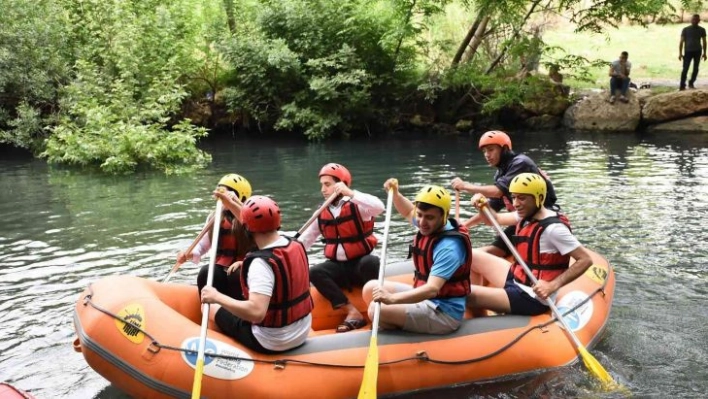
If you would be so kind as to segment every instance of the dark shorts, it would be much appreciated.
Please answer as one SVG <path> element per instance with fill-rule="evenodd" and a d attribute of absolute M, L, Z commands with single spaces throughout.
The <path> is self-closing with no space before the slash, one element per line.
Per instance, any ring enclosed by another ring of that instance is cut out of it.
<path fill-rule="evenodd" d="M 244 320 L 234 315 L 225 309 L 221 308 L 215 313 L 215 321 L 221 332 L 233 338 L 248 348 L 261 353 L 270 354 L 279 353 L 265 348 L 260 344 L 253 334 L 252 329 L 252 323 Z"/>
<path fill-rule="evenodd" d="M 509 272 L 504 288 L 507 294 L 510 304 L 510 314 L 527 315 L 531 316 L 544 313 L 548 311 L 549 307 L 540 302 L 536 299 L 532 297 L 516 284 L 513 279 L 513 275 Z"/>
<path fill-rule="evenodd" d="M 504 251 L 505 256 L 510 256 L 511 253 L 501 237 L 497 235 L 491 245 L 500 249 Z M 513 237 L 515 234 L 516 225 L 505 227 L 504 232 L 505 234 L 509 239 L 513 244 Z"/>

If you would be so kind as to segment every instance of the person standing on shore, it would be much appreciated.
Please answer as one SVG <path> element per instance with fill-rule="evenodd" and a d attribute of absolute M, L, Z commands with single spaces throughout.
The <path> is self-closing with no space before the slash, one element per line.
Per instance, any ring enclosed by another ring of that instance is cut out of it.
<path fill-rule="evenodd" d="M 679 47 L 679 60 L 683 60 L 683 67 L 680 80 L 680 86 L 679 90 L 685 90 L 686 86 L 687 72 L 693 60 L 693 67 L 690 80 L 688 82 L 688 89 L 694 89 L 698 73 L 701 56 L 705 62 L 707 56 L 706 35 L 706 29 L 698 25 L 701 17 L 697 14 L 693 14 L 690 25 L 684 28 L 681 33 L 681 37 Z"/>

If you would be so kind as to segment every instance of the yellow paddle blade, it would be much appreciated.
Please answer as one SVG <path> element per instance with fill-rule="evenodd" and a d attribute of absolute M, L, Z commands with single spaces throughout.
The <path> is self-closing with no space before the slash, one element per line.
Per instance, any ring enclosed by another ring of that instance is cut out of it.
<path fill-rule="evenodd" d="M 368 353 L 365 365 L 364 374 L 358 397 L 358 399 L 377 399 L 377 380 L 379 363 L 378 356 L 377 336 L 372 336 Z"/>
<path fill-rule="evenodd" d="M 199 399 L 201 392 L 201 385 L 204 366 L 204 359 L 198 359 L 195 370 L 195 375 L 194 379 L 191 399 Z"/>
<path fill-rule="evenodd" d="M 618 385 L 611 376 L 603 367 L 596 358 L 589 353 L 584 346 L 580 345 L 578 348 L 580 354 L 587 369 L 593 374 L 602 382 L 604 387 L 609 390 L 616 389 L 620 387 Z"/>

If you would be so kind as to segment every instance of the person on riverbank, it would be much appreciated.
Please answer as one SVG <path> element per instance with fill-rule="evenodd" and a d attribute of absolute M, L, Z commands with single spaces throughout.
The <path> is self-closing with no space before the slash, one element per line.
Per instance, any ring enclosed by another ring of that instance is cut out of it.
<path fill-rule="evenodd" d="M 534 286 L 517 260 L 513 262 L 475 250 L 471 270 L 473 280 L 480 280 L 482 276 L 491 286 L 472 285 L 471 293 L 467 296 L 467 307 L 473 310 L 486 309 L 499 313 L 534 315 L 543 313 L 548 310 L 547 300 L 562 287 L 578 278 L 591 266 L 592 262 L 590 254 L 571 232 L 569 220 L 563 214 L 549 209 L 543 205 L 547 191 L 546 183 L 541 175 L 530 173 L 521 173 L 513 179 L 509 188 L 513 197 L 514 212 L 502 213 L 491 212 L 500 225 L 515 225 L 515 248 L 538 281 Z M 482 194 L 475 194 L 472 200 L 475 207 L 486 206 L 487 200 Z M 576 260 L 570 265 L 570 257 Z"/>
<path fill-rule="evenodd" d="M 375 302 L 381 302 L 380 317 L 380 329 L 400 329 L 413 332 L 432 334 L 448 334 L 458 329 L 464 314 L 466 296 L 470 291 L 470 267 L 472 260 L 472 251 L 470 239 L 465 228 L 452 218 L 448 219 L 451 206 L 451 196 L 443 187 L 430 185 L 424 187 L 416 196 L 413 203 L 399 192 L 397 179 L 391 178 L 384 183 L 384 190 L 393 190 L 393 203 L 397 211 L 409 222 L 418 229 L 410 249 L 415 269 L 413 285 L 385 281 L 380 288 L 378 280 L 369 281 L 363 288 L 363 297 L 368 306 L 369 317 L 373 318 L 375 310 Z"/>
<path fill-rule="evenodd" d="M 610 92 L 609 103 L 614 104 L 616 98 L 615 94 L 619 89 L 620 93 L 619 100 L 625 103 L 629 101 L 626 96 L 630 85 L 630 74 L 632 65 L 628 58 L 628 52 L 623 50 L 618 60 L 613 61 L 610 65 L 609 69 L 610 83 Z"/>
<path fill-rule="evenodd" d="M 494 175 L 494 185 L 482 185 L 466 182 L 456 176 L 449 185 L 455 190 L 462 191 L 472 194 L 482 194 L 489 199 L 489 206 L 497 212 L 504 208 L 513 212 L 512 196 L 509 190 L 509 184 L 518 174 L 528 172 L 543 175 L 548 189 L 548 195 L 544 197 L 544 206 L 551 208 L 555 207 L 557 199 L 553 185 L 545 174 L 532 159 L 523 154 L 513 152 L 511 138 L 503 131 L 487 131 L 479 140 L 478 147 L 482 152 L 488 164 L 497 169 Z M 501 237 L 497 236 L 491 244 L 480 248 L 481 251 L 502 257 L 510 256 L 510 253 Z M 467 228 L 478 224 L 483 221 L 482 214 L 477 214 L 464 223 Z M 510 226 L 505 231 L 510 238 L 514 232 L 514 227 Z"/>
<path fill-rule="evenodd" d="M 247 253 L 240 270 L 242 298 L 232 298 L 209 286 L 203 288 L 201 292 L 202 303 L 217 304 L 210 312 L 210 317 L 221 331 L 253 350 L 262 353 L 279 353 L 299 346 L 304 343 L 311 329 L 313 302 L 310 294 L 309 261 L 302 243 L 278 234 L 281 222 L 280 210 L 276 202 L 266 196 L 253 196 L 244 203 L 241 212 L 242 223 L 253 239 L 259 250 Z"/>
<path fill-rule="evenodd" d="M 698 75 L 700 59 L 706 60 L 707 55 L 706 36 L 706 31 L 704 27 L 699 26 L 700 18 L 699 14 L 693 14 L 690 25 L 682 29 L 679 47 L 679 61 L 683 60 L 683 64 L 680 82 L 680 90 L 685 90 L 688 70 L 693 61 L 693 67 L 690 80 L 688 82 L 689 89 L 695 89 L 694 85 Z"/>
<path fill-rule="evenodd" d="M 361 328 L 367 324 L 364 317 L 348 299 L 342 288 L 362 287 L 367 281 L 378 277 L 380 259 L 372 253 L 378 241 L 373 232 L 376 217 L 385 211 L 385 206 L 378 197 L 351 189 L 352 179 L 350 172 L 343 165 L 330 163 L 323 166 L 318 174 L 323 198 L 328 198 L 334 193 L 338 194 L 335 200 L 319 214 L 316 225 L 310 225 L 299 238 L 308 251 L 320 235 L 325 243 L 324 254 L 327 260 L 310 268 L 310 279 L 319 292 L 331 303 L 334 309 L 344 308 L 348 313 L 335 331 L 342 333 Z"/>
<path fill-rule="evenodd" d="M 239 219 L 241 204 L 251 196 L 252 191 L 250 183 L 243 177 L 237 174 L 227 174 L 220 179 L 213 194 L 217 199 L 221 200 L 224 206 L 217 247 L 213 280 L 212 285 L 220 292 L 234 298 L 239 297 L 240 287 L 240 281 L 238 273 L 232 273 L 233 269 L 229 270 L 237 261 L 242 260 L 247 252 L 255 248 L 253 241 L 246 233 Z M 210 234 L 206 234 L 189 254 L 181 250 L 177 256 L 177 262 L 182 263 L 190 260 L 197 265 L 200 261 L 202 256 L 210 250 L 212 244 Z M 208 276 L 209 265 L 203 265 L 197 276 L 197 285 L 200 293 L 206 284 Z"/>

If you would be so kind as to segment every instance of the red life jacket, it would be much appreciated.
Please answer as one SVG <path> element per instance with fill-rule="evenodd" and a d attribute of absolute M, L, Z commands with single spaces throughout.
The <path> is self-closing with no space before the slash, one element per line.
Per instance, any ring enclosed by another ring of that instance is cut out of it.
<path fill-rule="evenodd" d="M 470 293 L 470 275 L 472 259 L 472 248 L 467 227 L 461 225 L 453 218 L 449 219 L 453 226 L 453 230 L 448 230 L 425 236 L 418 232 L 415 237 L 413 244 L 409 250 L 409 259 L 412 255 L 415 268 L 414 283 L 414 287 L 418 287 L 426 283 L 433 264 L 433 251 L 438 242 L 447 237 L 452 237 L 462 240 L 465 246 L 466 254 L 464 261 L 451 277 L 445 283 L 438 293 L 437 298 L 444 298 L 465 296 Z"/>
<path fill-rule="evenodd" d="M 558 216 L 549 217 L 542 220 L 522 221 L 517 224 L 516 233 L 514 237 L 516 249 L 531 270 L 533 275 L 539 280 L 552 281 L 569 268 L 570 259 L 570 255 L 562 255 L 559 253 L 540 253 L 540 240 L 541 234 L 546 227 L 554 223 L 563 223 L 570 229 L 570 224 L 568 218 L 562 214 L 558 214 Z M 516 281 L 525 285 L 531 286 L 532 285 L 522 267 L 516 260 L 510 267 Z"/>
<path fill-rule="evenodd" d="M 249 297 L 247 278 L 250 266 L 253 260 L 257 258 L 264 259 L 274 272 L 275 282 L 273 291 L 265 318 L 256 325 L 275 328 L 287 326 L 307 316 L 313 310 L 313 301 L 310 295 L 309 264 L 307 255 L 303 245 L 299 242 L 288 238 L 288 245 L 250 252 L 246 255 L 241 272 L 241 286 L 245 300 Z"/>
<path fill-rule="evenodd" d="M 224 267 L 228 267 L 238 260 L 237 255 L 238 247 L 238 243 L 236 238 L 232 231 L 232 221 L 224 215 L 221 219 L 218 244 L 217 246 L 215 264 Z"/>
<path fill-rule="evenodd" d="M 347 260 L 357 259 L 372 252 L 377 243 L 377 238 L 373 235 L 374 223 L 374 219 L 367 221 L 363 221 L 356 204 L 350 201 L 345 201 L 341 208 L 339 216 L 336 219 L 328 207 L 321 212 L 318 218 L 318 225 L 325 244 L 324 253 L 326 258 L 337 261 L 337 248 L 340 243 L 343 247 Z"/>

